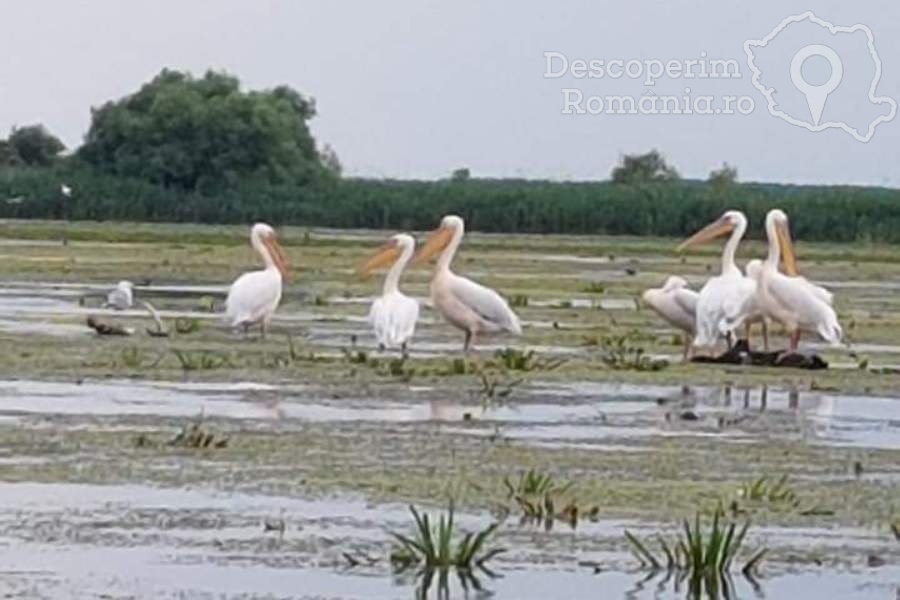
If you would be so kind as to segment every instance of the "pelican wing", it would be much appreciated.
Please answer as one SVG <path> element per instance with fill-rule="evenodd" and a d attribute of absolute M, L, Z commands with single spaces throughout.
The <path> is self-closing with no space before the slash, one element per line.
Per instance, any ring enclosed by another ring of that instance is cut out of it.
<path fill-rule="evenodd" d="M 417 301 L 401 293 L 397 292 L 377 298 L 373 303 L 368 318 L 373 328 L 378 343 L 386 348 L 397 348 L 408 342 L 413 336 L 419 313 L 419 305 Z"/>
<path fill-rule="evenodd" d="M 837 319 L 837 315 L 832 307 L 818 290 L 826 291 L 810 283 L 803 278 L 787 276 L 780 273 L 775 273 L 765 277 L 765 291 L 779 306 L 785 314 L 802 330 L 814 332 L 827 341 L 833 344 L 839 342 L 842 336 L 842 331 Z"/>
<path fill-rule="evenodd" d="M 450 291 L 456 299 L 477 314 L 484 320 L 500 329 L 519 335 L 522 333 L 520 321 L 516 314 L 512 311 L 507 302 L 495 291 L 463 277 L 453 276 L 450 281 Z"/>
<path fill-rule="evenodd" d="M 830 306 L 833 306 L 833 294 L 825 288 L 815 284 L 802 277 L 797 278 L 803 285 L 808 286 L 810 293 L 811 293 Z"/>
<path fill-rule="evenodd" d="M 281 299 L 282 287 L 282 280 L 279 272 L 275 268 L 242 274 L 231 286 L 226 301 L 226 315 L 233 326 L 256 323 L 274 311 Z"/>
<path fill-rule="evenodd" d="M 681 310 L 693 320 L 695 316 L 697 304 L 699 297 L 699 292 L 684 288 L 678 288 L 672 295 L 674 300 Z"/>

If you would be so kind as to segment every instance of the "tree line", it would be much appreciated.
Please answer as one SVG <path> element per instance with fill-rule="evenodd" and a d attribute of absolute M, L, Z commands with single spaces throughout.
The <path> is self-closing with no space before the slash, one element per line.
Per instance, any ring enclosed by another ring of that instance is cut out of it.
<path fill-rule="evenodd" d="M 234 223 L 265 220 L 273 223 L 351 228 L 422 229 L 432 228 L 445 213 L 460 213 L 474 230 L 507 232 L 684 236 L 730 207 L 745 211 L 753 222 L 760 223 L 770 207 L 781 207 L 791 215 L 794 234 L 809 240 L 900 242 L 900 189 L 848 186 L 799 186 L 737 182 L 737 169 L 726 164 L 710 173 L 708 181 L 684 180 L 658 151 L 622 157 L 607 181 L 575 182 L 473 178 L 467 168 L 456 169 L 447 179 L 430 181 L 342 178 L 340 162 L 332 148 L 318 146 L 307 125 L 315 115 L 315 101 L 286 86 L 263 91 L 247 91 L 229 74 L 210 72 L 199 78 L 166 69 L 133 94 L 95 108 L 84 144 L 67 156 L 60 141 L 39 124 L 16 128 L 0 144 L 0 217 Z"/>

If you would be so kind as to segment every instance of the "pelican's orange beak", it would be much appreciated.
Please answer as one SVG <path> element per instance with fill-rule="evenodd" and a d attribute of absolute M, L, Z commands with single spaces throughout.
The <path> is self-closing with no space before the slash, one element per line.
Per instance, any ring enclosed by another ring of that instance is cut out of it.
<path fill-rule="evenodd" d="M 379 248 L 371 257 L 358 267 L 357 274 L 361 277 L 367 277 L 375 270 L 381 267 L 393 264 L 399 257 L 401 253 L 399 246 L 395 240 L 390 240 Z"/>
<path fill-rule="evenodd" d="M 785 273 L 791 276 L 795 276 L 799 275 L 796 263 L 796 256 L 788 224 L 780 221 L 776 223 L 776 231 Z"/>
<path fill-rule="evenodd" d="M 290 268 L 283 249 L 281 247 L 274 236 L 270 236 L 263 239 L 263 243 L 269 251 L 270 254 L 276 266 L 281 273 L 283 278 L 287 280 L 290 274 Z"/>
<path fill-rule="evenodd" d="M 735 226 L 727 219 L 723 217 L 708 225 L 683 242 L 677 247 L 677 251 L 681 252 L 688 248 L 707 243 L 715 239 L 731 233 Z"/>
<path fill-rule="evenodd" d="M 417 264 L 427 261 L 445 249 L 449 244 L 453 236 L 454 230 L 449 227 L 441 227 L 429 234 L 425 243 L 415 257 L 414 262 Z"/>

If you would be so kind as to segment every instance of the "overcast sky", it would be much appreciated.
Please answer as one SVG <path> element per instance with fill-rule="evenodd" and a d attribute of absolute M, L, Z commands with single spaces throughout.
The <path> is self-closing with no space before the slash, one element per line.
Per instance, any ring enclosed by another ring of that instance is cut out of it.
<path fill-rule="evenodd" d="M 481 0 L 368 2 L 109 0 L 90 2 L 3 2 L 0 14 L 0 132 L 16 124 L 44 123 L 70 146 L 78 146 L 89 123 L 90 107 L 131 92 L 165 66 L 200 73 L 211 67 L 238 75 L 247 87 L 262 88 L 285 83 L 316 99 L 319 113 L 312 125 L 318 141 L 334 146 L 348 174 L 405 178 L 437 178 L 465 165 L 476 175 L 563 179 L 603 179 L 620 154 L 659 148 L 686 177 L 704 177 L 724 160 L 738 167 L 741 180 L 810 183 L 852 183 L 900 187 L 900 116 L 877 126 L 870 141 L 864 144 L 839 127 L 813 132 L 769 114 L 763 94 L 753 86 L 744 46 L 747 39 L 762 39 L 787 17 L 808 10 L 836 25 L 865 24 L 871 29 L 883 69 L 875 95 L 900 100 L 900 5 L 894 0 L 862 2 L 771 0 L 730 3 L 718 1 L 529 1 L 485 2 Z M 560 52 L 569 59 L 660 61 L 706 58 L 738 60 L 740 78 L 690 81 L 665 75 L 649 87 L 642 78 L 545 78 L 546 52 Z M 723 94 L 751 98 L 755 105 L 750 114 L 563 114 L 565 88 L 579 90 L 584 97 L 682 95 L 688 86 L 694 95 L 713 95 L 719 108 Z M 861 32 L 832 45 L 842 58 L 843 82 L 826 103 L 821 122 L 842 121 L 862 130 L 889 106 L 866 103 L 874 67 Z M 811 26 L 778 36 L 760 63 L 763 81 L 778 88 L 780 105 L 803 121 L 812 121 L 803 94 L 783 87 L 796 46 L 826 41 Z M 804 63 L 803 72 L 812 84 L 825 82 L 831 70 L 820 55 Z"/>

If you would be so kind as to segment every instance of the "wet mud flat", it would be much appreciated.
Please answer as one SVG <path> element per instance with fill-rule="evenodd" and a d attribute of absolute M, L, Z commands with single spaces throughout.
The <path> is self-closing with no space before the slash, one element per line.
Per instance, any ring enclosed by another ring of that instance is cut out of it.
<path fill-rule="evenodd" d="M 665 240 L 474 235 L 466 242 L 458 268 L 505 292 L 527 325 L 524 339 L 492 338 L 466 361 L 459 352 L 462 339 L 427 309 L 410 359 L 376 351 L 365 323 L 367 305 L 380 283 L 351 276 L 358 258 L 380 243 L 381 232 L 285 231 L 290 261 L 299 267 L 268 340 L 238 336 L 223 327 L 217 305 L 234 275 L 255 265 L 241 228 L 138 227 L 132 242 L 124 226 L 72 224 L 74 241 L 64 248 L 48 238 L 53 224 L 9 224 L 0 231 L 19 233 L 0 245 L 0 591 L 9 597 L 410 598 L 424 583 L 414 572 L 397 573 L 388 560 L 397 532 L 411 532 L 410 503 L 436 516 L 454 499 L 460 528 L 472 532 L 499 521 L 492 543 L 505 549 L 477 583 L 496 598 L 602 597 L 683 598 L 683 582 L 639 568 L 623 530 L 647 539 L 677 537 L 682 519 L 711 514 L 721 503 L 737 521 L 751 520 L 743 556 L 765 546 L 769 551 L 752 581 L 733 573 L 732 597 L 893 598 L 900 586 L 900 544 L 891 528 L 900 518 L 900 404 L 893 365 L 900 364 L 900 299 L 884 291 L 900 282 L 900 251 L 854 247 L 802 246 L 810 278 L 843 282 L 834 289 L 851 347 L 834 349 L 811 344 L 832 366 L 826 372 L 680 363 L 678 337 L 635 301 L 641 290 L 676 272 L 699 284 L 716 260 L 711 254 L 678 259 Z M 583 514 L 574 527 L 564 520 L 528 521 L 506 485 L 530 470 L 569 484 Z M 137 281 L 137 296 L 153 303 L 173 330 L 177 319 L 186 326 L 166 339 L 144 334 L 150 321 L 144 312 L 99 309 L 103 290 L 125 277 Z M 99 338 L 83 324 L 88 315 L 135 330 L 132 337 Z M 785 478 L 790 501 L 747 497 L 763 477 L 769 487 Z M 203 448 L 174 442 L 196 422 L 213 441 Z M 406 280 L 411 294 L 425 296 L 427 271 L 413 271 Z M 456 575 L 449 579 L 450 598 L 466 596 Z"/>

